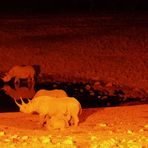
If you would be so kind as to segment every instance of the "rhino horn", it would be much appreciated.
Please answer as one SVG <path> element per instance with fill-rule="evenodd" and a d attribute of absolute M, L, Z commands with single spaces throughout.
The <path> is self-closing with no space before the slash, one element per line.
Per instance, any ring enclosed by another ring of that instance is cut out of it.
<path fill-rule="evenodd" d="M 32 101 L 29 99 L 26 100 L 30 103 Z"/>
<path fill-rule="evenodd" d="M 18 107 L 21 107 L 21 103 L 20 105 L 16 100 L 15 98 L 14 100 L 15 102 Z"/>
<path fill-rule="evenodd" d="M 20 99 L 22 103 L 22 105 L 25 105 L 26 104 L 23 100 L 21 96 Z"/>

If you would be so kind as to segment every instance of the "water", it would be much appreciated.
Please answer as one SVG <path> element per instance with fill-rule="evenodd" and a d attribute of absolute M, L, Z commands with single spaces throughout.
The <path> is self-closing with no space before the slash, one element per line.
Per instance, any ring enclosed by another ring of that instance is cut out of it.
<path fill-rule="evenodd" d="M 20 110 L 19 109 L 16 104 L 15 105 L 14 99 L 20 102 L 20 97 L 22 97 L 26 103 L 28 99 L 32 99 L 36 92 L 41 89 L 45 89 L 49 90 L 56 89 L 61 89 L 65 90 L 69 97 L 75 97 L 81 104 L 83 109 L 84 108 L 105 107 L 110 106 L 117 106 L 127 104 L 135 104 L 148 103 L 148 98 L 147 98 L 143 96 L 141 98 L 136 96 L 131 98 L 132 97 L 127 98 L 124 89 L 118 88 L 120 87 L 115 87 L 115 86 L 109 89 L 100 85 L 100 83 L 97 89 L 94 83 L 90 83 L 76 82 L 78 83 L 70 82 L 50 82 L 37 84 L 28 86 L 28 84 L 22 82 L 20 86 L 14 86 L 13 83 L 3 85 L 0 90 L 0 112 L 17 112 Z"/>

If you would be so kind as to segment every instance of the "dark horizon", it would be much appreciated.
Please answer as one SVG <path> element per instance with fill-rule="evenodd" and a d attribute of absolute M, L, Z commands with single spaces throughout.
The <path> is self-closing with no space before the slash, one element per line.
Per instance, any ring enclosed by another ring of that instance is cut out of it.
<path fill-rule="evenodd" d="M 0 2 L 0 12 L 3 13 L 21 13 L 25 12 L 34 13 L 38 13 L 63 12 L 94 12 L 105 11 L 124 12 L 148 12 L 148 1 L 144 0 L 112 0 L 114 1 L 108 0 L 64 0 L 32 0 L 28 1 L 24 0 L 16 0 L 10 1 L 6 0 L 2 2 Z"/>

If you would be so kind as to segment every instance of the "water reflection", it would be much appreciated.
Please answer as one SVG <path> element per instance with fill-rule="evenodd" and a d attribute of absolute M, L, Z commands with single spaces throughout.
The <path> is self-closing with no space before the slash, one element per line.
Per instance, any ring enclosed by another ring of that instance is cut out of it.
<path fill-rule="evenodd" d="M 19 111 L 19 109 L 17 105 L 15 103 L 14 99 L 19 100 L 20 97 L 25 98 L 32 98 L 35 94 L 34 84 L 29 86 L 23 83 L 20 86 L 16 85 L 7 84 L 3 85 L 3 86 L 0 90 L 0 112 L 12 112 Z"/>
<path fill-rule="evenodd" d="M 45 89 L 47 90 L 60 89 L 64 90 L 68 95 L 70 97 L 75 97 L 81 104 L 82 108 L 104 107 L 109 106 L 113 106 L 126 105 L 128 102 L 129 106 L 131 103 L 132 105 L 137 104 L 148 103 L 148 94 L 141 90 L 137 91 L 139 92 L 133 90 L 133 89 L 128 88 L 119 86 L 112 86 L 110 87 L 99 83 L 99 87 L 93 87 L 96 86 L 96 83 L 85 83 L 81 82 L 77 83 L 69 82 L 55 82 L 37 83 L 34 85 L 29 85 L 25 82 L 27 81 L 22 81 L 20 86 L 18 85 L 14 85 L 14 83 L 9 83 L 4 85 L 0 90 L 0 112 L 14 111 L 18 111 L 19 110 L 17 106 L 14 101 L 14 99 L 18 100 L 18 103 L 21 96 L 23 98 L 25 102 L 29 102 L 26 100 L 29 98 L 33 98 L 35 94 L 38 90 Z"/>
<path fill-rule="evenodd" d="M 32 85 L 29 87 L 25 86 L 21 86 L 15 85 L 15 87 L 13 88 L 9 85 L 4 85 L 2 89 L 5 93 L 6 94 L 10 96 L 12 98 L 16 100 L 19 100 L 20 97 L 25 98 L 32 98 L 35 94 L 35 92 L 34 85 Z"/>

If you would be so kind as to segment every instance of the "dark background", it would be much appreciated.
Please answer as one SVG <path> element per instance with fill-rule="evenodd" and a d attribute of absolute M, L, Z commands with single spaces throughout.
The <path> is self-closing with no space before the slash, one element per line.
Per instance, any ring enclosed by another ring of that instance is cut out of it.
<path fill-rule="evenodd" d="M 119 12 L 117 11 L 126 12 L 147 12 L 148 8 L 148 1 L 146 0 L 10 0 L 4 0 L 0 2 L 0 12 L 3 13 L 28 13 L 48 13 L 55 12 L 53 13 L 70 12 L 83 12 L 96 13 L 102 11 L 110 11 Z"/>

